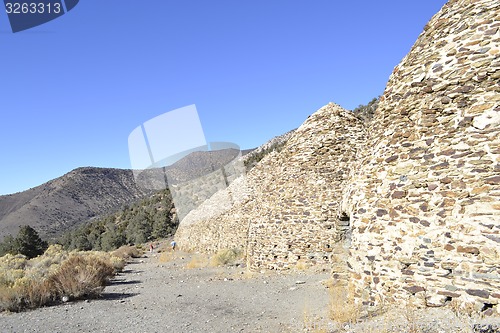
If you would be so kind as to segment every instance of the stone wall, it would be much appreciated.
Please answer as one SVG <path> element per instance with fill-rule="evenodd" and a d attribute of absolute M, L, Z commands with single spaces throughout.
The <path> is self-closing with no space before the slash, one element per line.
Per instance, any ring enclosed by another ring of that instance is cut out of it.
<path fill-rule="evenodd" d="M 360 144 L 367 138 L 363 123 L 351 113 L 334 104 L 329 104 L 310 116 L 302 126 L 298 128 L 280 153 L 257 165 L 253 174 L 259 179 L 257 193 L 253 200 L 259 211 L 251 217 L 248 240 L 248 260 L 250 267 L 257 268 L 285 269 L 295 265 L 299 262 L 316 265 L 329 264 L 332 251 L 337 251 L 337 242 L 349 227 L 346 221 L 340 221 L 338 217 L 338 207 L 342 191 L 346 184 L 351 166 L 359 152 Z"/>
<path fill-rule="evenodd" d="M 359 299 L 366 305 L 378 306 L 384 303 L 411 299 L 418 304 L 430 306 L 441 306 L 452 301 L 460 303 L 473 303 L 477 311 L 500 311 L 497 305 L 500 301 L 500 114 L 500 2 L 493 0 L 466 1 L 454 0 L 448 3 L 427 25 L 410 52 L 394 70 L 381 100 L 370 129 L 367 154 L 361 162 L 359 170 L 343 194 L 342 210 L 349 216 L 352 229 L 349 265 Z"/>
<path fill-rule="evenodd" d="M 250 201 L 252 190 L 249 186 L 246 176 L 243 175 L 232 183 L 225 189 L 218 192 L 199 206 L 198 208 L 192 211 L 181 221 L 175 235 L 175 239 L 181 250 L 190 251 L 198 251 L 206 253 L 214 253 L 221 249 L 231 249 L 235 248 L 246 250 L 246 246 L 248 239 L 248 230 L 249 220 L 248 218 L 251 214 Z M 245 213 L 241 212 L 243 209 Z"/>
<path fill-rule="evenodd" d="M 168 178 L 170 186 L 169 187 L 179 220 L 184 219 L 188 213 L 198 207 L 204 202 L 210 198 L 216 193 L 226 188 L 240 176 L 245 173 L 245 167 L 240 151 L 233 160 L 226 164 L 219 167 L 214 171 L 200 176 L 195 175 L 194 179 L 178 183 L 174 182 L 170 183 L 171 178 Z M 165 173 L 168 175 L 168 171 Z"/>
<path fill-rule="evenodd" d="M 367 138 L 363 123 L 351 113 L 334 104 L 329 104 L 310 116 L 302 126 L 294 132 L 280 151 L 269 154 L 246 175 L 193 211 L 182 221 L 176 234 L 177 241 L 182 248 L 207 252 L 214 252 L 221 248 L 238 247 L 246 250 L 248 263 L 252 268 L 283 269 L 292 267 L 299 262 L 309 265 L 329 265 L 330 256 L 336 249 L 337 242 L 349 227 L 347 221 L 338 218 L 338 207 L 342 193 L 361 144 Z"/>
<path fill-rule="evenodd" d="M 471 303 L 476 310 L 489 314 L 500 311 L 500 151 L 500 4 L 495 0 L 451 0 L 427 25 L 410 52 L 394 70 L 374 117 L 368 128 L 351 113 L 331 103 L 311 116 L 291 136 L 281 151 L 269 154 L 247 174 L 207 201 L 183 220 L 176 235 L 179 245 L 187 249 L 213 252 L 222 248 L 238 247 L 246 250 L 248 265 L 254 269 L 287 269 L 299 263 L 331 266 L 335 278 L 352 282 L 357 300 L 373 310 L 387 303 L 409 301 L 422 306 L 442 306 L 453 302 L 460 304 Z"/>

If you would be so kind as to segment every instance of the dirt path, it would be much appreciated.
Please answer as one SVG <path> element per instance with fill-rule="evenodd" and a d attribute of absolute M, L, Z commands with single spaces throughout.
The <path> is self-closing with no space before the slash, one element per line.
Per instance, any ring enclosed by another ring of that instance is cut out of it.
<path fill-rule="evenodd" d="M 287 332 L 370 332 L 397 333 L 401 332 L 440 333 L 472 333 L 475 321 L 457 318 L 449 309 L 425 309 L 417 311 L 397 307 L 385 314 L 357 324 L 352 327 L 336 324 L 328 320 L 329 293 L 323 282 L 329 278 L 329 273 L 314 274 L 302 271 L 287 274 L 247 273 L 244 268 L 232 267 L 217 268 L 209 267 L 187 269 L 186 266 L 199 266 L 203 263 L 191 255 L 179 253 L 165 261 L 168 256 L 148 253 L 142 258 L 133 260 L 106 288 L 101 299 L 72 302 L 21 313 L 0 313 L 0 333 L 41 332 L 61 333 L 72 332 L 120 332 L 124 333 L 187 332 L 270 332 L 274 333 Z M 487 325 L 481 330 L 474 331 L 483 333 L 500 332 L 500 317 L 478 322 L 495 323 L 497 330 L 490 330 Z"/>
<path fill-rule="evenodd" d="M 320 282 L 328 278 L 328 274 L 309 274 L 305 272 L 298 272 L 292 275 L 269 275 L 257 273 L 250 277 L 240 268 L 200 268 L 186 269 L 185 266 L 192 260 L 191 256 L 178 254 L 171 262 L 161 262 L 159 256 L 154 254 L 148 254 L 143 258 L 134 260 L 105 290 L 102 299 L 86 301 L 71 302 L 58 306 L 48 307 L 22 313 L 0 313 L 0 332 L 128 332 L 132 333 L 177 332 L 297 332 L 303 330 L 304 316 L 310 319 L 315 315 L 326 316 L 328 300 L 328 291 Z"/>

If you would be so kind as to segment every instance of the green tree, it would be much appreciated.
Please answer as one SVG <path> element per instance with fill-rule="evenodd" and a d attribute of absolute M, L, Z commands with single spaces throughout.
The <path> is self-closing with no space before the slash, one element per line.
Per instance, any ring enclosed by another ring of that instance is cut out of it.
<path fill-rule="evenodd" d="M 47 242 L 42 240 L 36 230 L 28 225 L 21 227 L 17 236 L 14 241 L 14 249 L 16 253 L 22 254 L 29 258 L 33 258 L 44 253 L 48 246 Z"/>
<path fill-rule="evenodd" d="M 109 251 L 117 248 L 125 244 L 126 238 L 113 223 L 108 223 L 106 226 L 106 230 L 101 236 L 101 250 L 105 251 Z"/>
<path fill-rule="evenodd" d="M 151 235 L 153 239 L 165 238 L 172 235 L 175 231 L 175 227 L 172 223 L 171 216 L 169 216 L 165 210 L 157 210 L 152 216 L 152 231 Z"/>
<path fill-rule="evenodd" d="M 7 253 L 11 253 L 14 254 L 15 252 L 15 240 L 13 236 L 12 235 L 8 235 L 6 236 L 5 236 L 2 243 L 0 243 L 0 257 L 6 255 Z"/>
<path fill-rule="evenodd" d="M 71 241 L 68 249 L 75 250 L 73 249 L 85 251 L 90 250 L 92 249 L 92 245 L 89 241 L 87 237 L 86 231 L 88 231 L 84 228 L 80 228 L 71 232 Z"/>
<path fill-rule="evenodd" d="M 139 244 L 147 242 L 151 238 L 152 228 L 152 224 L 148 215 L 145 211 L 139 210 L 135 216 L 130 220 L 125 231 L 127 243 L 132 244 Z"/>

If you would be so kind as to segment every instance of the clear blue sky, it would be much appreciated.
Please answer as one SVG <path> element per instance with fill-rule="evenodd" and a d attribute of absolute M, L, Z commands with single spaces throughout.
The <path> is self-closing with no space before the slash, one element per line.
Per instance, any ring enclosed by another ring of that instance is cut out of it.
<path fill-rule="evenodd" d="M 218 0 L 81 0 L 78 6 L 62 17 L 30 30 L 12 34 L 5 11 L 0 11 L 0 111 L 1 119 L 0 140 L 0 194 L 12 193 L 34 187 L 78 167 L 87 166 L 130 168 L 127 139 L 133 129 L 149 119 L 171 110 L 196 103 L 207 141 L 233 141 L 243 149 L 255 147 L 275 136 L 297 127 L 314 111 L 331 101 L 351 109 L 382 93 L 390 73 L 411 47 L 427 22 L 445 4 L 445 0 L 334 1 L 330 0 L 254 0 L 250 1 Z"/>

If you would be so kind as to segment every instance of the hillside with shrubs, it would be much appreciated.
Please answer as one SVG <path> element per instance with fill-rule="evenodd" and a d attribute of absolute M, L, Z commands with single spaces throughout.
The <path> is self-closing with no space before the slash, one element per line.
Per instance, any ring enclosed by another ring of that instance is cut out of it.
<path fill-rule="evenodd" d="M 117 212 L 102 218 L 98 218 L 63 235 L 58 241 L 64 248 L 71 250 L 97 250 L 108 251 L 113 250 L 127 244 L 142 244 L 154 240 L 162 238 L 166 238 L 174 234 L 178 224 L 173 203 L 169 190 L 165 189 L 135 204 L 123 207 Z"/>

